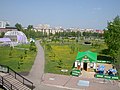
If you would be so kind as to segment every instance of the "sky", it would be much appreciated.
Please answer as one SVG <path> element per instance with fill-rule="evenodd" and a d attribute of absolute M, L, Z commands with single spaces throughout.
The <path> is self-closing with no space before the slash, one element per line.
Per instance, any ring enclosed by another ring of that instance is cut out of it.
<path fill-rule="evenodd" d="M 9 21 L 11 25 L 12 26 L 13 26 L 17 23 L 19 23 L 23 26 L 25 27 L 29 25 L 33 25 L 35 26 L 39 24 L 48 24 L 52 26 L 52 27 L 61 26 L 64 28 L 76 27 L 77 28 L 86 28 L 101 29 L 105 29 L 107 26 L 107 22 L 112 21 L 118 14 L 120 17 L 120 0 L 0 0 L 0 21 Z"/>

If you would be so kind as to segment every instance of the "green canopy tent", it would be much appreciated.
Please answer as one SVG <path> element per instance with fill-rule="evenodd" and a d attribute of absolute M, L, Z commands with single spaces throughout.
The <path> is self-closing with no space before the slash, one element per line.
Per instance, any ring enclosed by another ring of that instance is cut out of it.
<path fill-rule="evenodd" d="M 78 52 L 76 59 L 77 60 L 81 61 L 80 62 L 84 59 L 82 58 L 88 58 L 83 60 L 85 61 L 83 62 L 91 62 L 89 63 L 97 62 L 97 53 L 91 52 L 92 51 L 88 51 L 84 52 Z M 87 61 L 87 59 L 88 59 L 88 60 Z"/>

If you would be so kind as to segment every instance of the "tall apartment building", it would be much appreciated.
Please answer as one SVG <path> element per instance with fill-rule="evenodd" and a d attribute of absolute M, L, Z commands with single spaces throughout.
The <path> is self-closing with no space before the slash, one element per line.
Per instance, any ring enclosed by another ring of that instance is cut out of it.
<path fill-rule="evenodd" d="M 10 23 L 6 21 L 0 21 L 0 28 L 6 28 L 6 25 Z"/>
<path fill-rule="evenodd" d="M 50 33 L 55 34 L 57 32 L 63 32 L 63 28 L 61 27 L 57 27 L 51 28 L 50 25 L 46 24 L 40 24 L 34 27 L 35 29 L 35 31 L 40 31 L 44 33 L 44 32 L 47 33 L 48 36 Z"/>

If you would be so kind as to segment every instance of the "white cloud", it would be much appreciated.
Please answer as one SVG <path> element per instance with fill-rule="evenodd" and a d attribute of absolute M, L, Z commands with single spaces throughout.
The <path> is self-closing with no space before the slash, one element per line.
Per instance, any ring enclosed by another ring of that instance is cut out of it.
<path fill-rule="evenodd" d="M 90 12 L 93 14 L 96 14 L 97 12 L 101 12 L 99 11 L 103 9 L 98 7 L 96 8 L 92 8 L 94 9 Z"/>
<path fill-rule="evenodd" d="M 94 10 L 101 10 L 103 8 L 94 8 Z"/>

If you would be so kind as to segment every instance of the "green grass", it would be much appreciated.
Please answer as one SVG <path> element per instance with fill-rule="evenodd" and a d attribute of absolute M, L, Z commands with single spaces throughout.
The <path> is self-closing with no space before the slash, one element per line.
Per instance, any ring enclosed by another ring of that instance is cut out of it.
<path fill-rule="evenodd" d="M 9 67 L 18 72 L 28 72 L 31 68 L 34 62 L 35 56 L 36 56 L 36 52 L 30 51 L 28 50 L 26 56 L 25 53 L 24 54 L 26 48 L 27 49 L 29 49 L 29 45 L 22 45 L 15 47 L 12 51 L 10 47 L 0 47 L 0 64 L 9 66 Z M 18 62 L 20 62 L 20 61 L 24 63 L 20 65 L 20 69 L 17 67 L 19 67 Z M 11 56 L 10 53 L 10 52 L 12 52 Z M 20 58 L 23 57 L 23 59 Z"/>
<path fill-rule="evenodd" d="M 72 69 L 72 65 L 74 61 L 75 55 L 73 54 L 68 53 L 70 52 L 70 51 L 69 47 L 67 45 L 61 46 L 57 46 L 53 45 L 52 47 L 54 52 L 46 52 L 46 61 L 45 68 L 46 66 L 45 70 L 46 72 L 55 73 L 59 73 L 57 74 L 61 73 L 59 74 L 63 73 L 59 70 L 64 69 L 69 69 L 69 72 L 71 67 Z M 63 64 L 59 65 L 60 60 L 63 62 L 61 63 Z M 63 66 L 61 67 L 63 68 L 59 68 L 59 66 Z M 55 56 L 54 58 L 54 54 L 55 52 Z M 64 73 L 66 74 L 70 73 L 68 72 L 69 73 Z"/>
<path fill-rule="evenodd" d="M 102 52 L 100 51 L 107 48 L 105 44 L 103 43 L 99 46 L 101 47 L 93 47 L 90 45 L 84 45 L 77 43 L 73 42 L 68 44 L 63 44 L 51 42 L 52 43 L 47 43 L 51 45 L 52 49 L 51 51 L 47 50 L 47 45 L 46 48 L 45 50 L 44 48 L 45 52 L 45 60 L 46 58 L 45 67 L 45 71 L 46 73 L 50 73 L 63 74 L 70 75 L 70 73 L 72 69 L 73 64 L 77 55 L 78 51 L 86 51 L 88 50 L 99 53 Z M 75 50 L 73 54 L 71 51 L 71 45 L 74 45 L 75 46 Z M 66 69 L 69 71 L 65 73 L 61 72 L 61 69 Z"/>
<path fill-rule="evenodd" d="M 119 75 L 119 80 L 120 78 L 120 68 L 118 71 Z"/>

